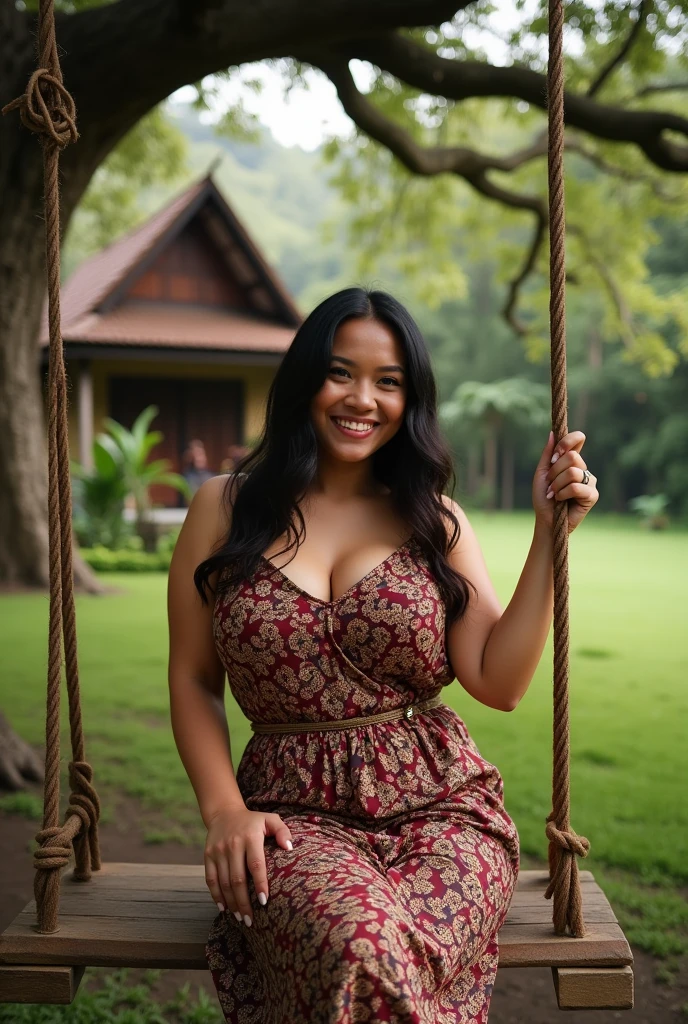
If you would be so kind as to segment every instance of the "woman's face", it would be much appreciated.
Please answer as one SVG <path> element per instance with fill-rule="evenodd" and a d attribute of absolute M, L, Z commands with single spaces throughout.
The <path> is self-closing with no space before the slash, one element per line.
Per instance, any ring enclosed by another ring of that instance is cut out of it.
<path fill-rule="evenodd" d="M 406 367 L 403 347 L 392 330 L 385 324 L 375 319 L 355 318 L 346 321 L 336 330 L 329 370 L 324 383 L 312 400 L 311 411 L 314 428 L 321 446 L 337 459 L 349 462 L 358 461 L 369 457 L 396 434 L 402 424 L 406 401 Z"/>

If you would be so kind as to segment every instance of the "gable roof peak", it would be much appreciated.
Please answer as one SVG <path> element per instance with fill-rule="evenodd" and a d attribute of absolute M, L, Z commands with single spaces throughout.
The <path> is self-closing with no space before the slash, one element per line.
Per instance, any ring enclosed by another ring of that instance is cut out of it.
<path fill-rule="evenodd" d="M 115 304 L 117 294 L 141 272 L 158 251 L 172 240 L 208 201 L 212 204 L 231 237 L 241 248 L 253 267 L 256 275 L 271 294 L 279 319 L 291 326 L 297 326 L 303 318 L 280 277 L 269 264 L 211 177 L 225 156 L 218 153 L 203 176 L 193 181 L 151 216 L 82 262 L 70 276 L 61 291 L 62 323 L 64 339 L 69 337 L 69 327 L 86 315 L 104 311 Z M 47 343 L 47 294 L 43 310 L 41 337 L 42 344 Z"/>

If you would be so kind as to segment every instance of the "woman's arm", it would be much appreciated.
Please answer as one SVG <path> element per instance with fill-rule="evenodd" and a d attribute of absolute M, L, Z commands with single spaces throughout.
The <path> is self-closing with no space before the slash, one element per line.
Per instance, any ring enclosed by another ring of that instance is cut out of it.
<path fill-rule="evenodd" d="M 170 567 L 168 587 L 169 657 L 168 673 L 172 729 L 179 753 L 196 795 L 205 827 L 218 812 L 234 807 L 245 808 L 232 765 L 229 733 L 224 704 L 225 672 L 215 646 L 212 629 L 213 598 L 204 606 L 193 582 L 193 574 L 198 564 L 206 558 L 229 529 L 229 522 L 223 509 L 222 494 L 227 477 L 217 476 L 203 483 L 194 496 L 176 544 Z M 216 586 L 216 572 L 209 581 Z"/>
<path fill-rule="evenodd" d="M 471 590 L 469 606 L 463 618 L 449 628 L 447 636 L 448 656 L 459 682 L 473 697 L 489 707 L 506 711 L 513 710 L 527 690 L 541 657 L 551 624 L 553 601 L 551 530 L 537 522 L 529 552 L 513 596 L 506 609 L 502 610 L 491 580 L 476 536 L 464 512 L 457 503 L 444 499 L 460 521 L 461 537 L 449 554 L 450 563 L 473 583 L 478 592 L 478 599 Z"/>
<path fill-rule="evenodd" d="M 536 523 L 528 555 L 512 598 L 491 632 L 485 648 L 483 660 L 483 684 L 490 693 L 496 695 L 507 710 L 513 710 L 527 691 L 539 663 L 548 636 L 553 610 L 552 536 L 548 528 Z"/>
<path fill-rule="evenodd" d="M 224 704 L 225 672 L 215 646 L 212 628 L 213 598 L 204 606 L 192 580 L 196 567 L 211 554 L 230 526 L 222 498 L 226 477 L 213 477 L 201 485 L 192 501 L 175 548 L 169 574 L 168 609 L 170 639 L 169 680 L 173 732 L 180 755 L 195 792 L 203 820 L 208 830 L 204 854 L 206 884 L 220 911 L 229 910 L 249 927 L 253 916 L 247 878 L 252 877 L 259 902 L 266 903 L 269 893 L 264 844 L 265 836 L 273 836 L 284 849 L 292 850 L 292 835 L 286 823 L 276 814 L 248 810 L 239 789 L 231 761 L 230 739 Z M 216 572 L 209 577 L 212 587 L 217 586 Z"/>

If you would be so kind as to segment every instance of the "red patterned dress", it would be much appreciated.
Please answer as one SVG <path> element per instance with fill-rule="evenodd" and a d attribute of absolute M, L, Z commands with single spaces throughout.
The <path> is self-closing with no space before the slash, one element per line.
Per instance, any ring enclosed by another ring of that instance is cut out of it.
<path fill-rule="evenodd" d="M 449 706 L 441 705 L 410 718 L 319 732 L 252 734 L 235 773 L 247 808 L 278 813 L 292 830 L 293 852 L 282 848 L 271 835 L 264 840 L 269 896 L 266 906 L 259 905 L 250 871 L 246 871 L 254 924 L 249 928 L 228 911 L 215 917 L 206 946 L 206 956 L 226 1021 L 236 1024 L 486 1024 L 498 959 L 498 932 L 511 902 L 519 867 L 519 834 L 503 803 L 503 781 L 497 768 L 482 757 L 461 718 Z M 214 611 L 214 635 L 233 695 L 246 716 L 254 722 L 316 722 L 371 715 L 430 697 L 454 680 L 445 649 L 445 607 L 420 545 L 412 537 L 336 600 L 325 601 L 307 594 L 264 557 L 252 576 L 218 597 Z"/>

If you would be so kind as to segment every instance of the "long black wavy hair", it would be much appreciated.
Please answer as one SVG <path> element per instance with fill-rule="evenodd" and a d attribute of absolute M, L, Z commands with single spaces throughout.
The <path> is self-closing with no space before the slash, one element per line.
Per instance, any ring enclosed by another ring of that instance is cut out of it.
<path fill-rule="evenodd" d="M 310 403 L 329 375 L 334 334 L 343 322 L 352 318 L 375 318 L 390 327 L 401 342 L 406 356 L 407 394 L 404 419 L 397 433 L 373 454 L 373 477 L 390 489 L 392 501 L 401 518 L 408 523 L 427 558 L 445 605 L 447 625 L 463 615 L 468 604 L 468 587 L 476 588 L 449 564 L 446 554 L 460 533 L 459 520 L 441 499 L 450 480 L 452 493 L 457 483 L 450 452 L 438 425 L 436 386 L 426 344 L 416 323 L 404 306 L 386 292 L 352 287 L 332 295 L 317 306 L 299 328 L 274 377 L 268 395 L 264 429 L 257 447 L 238 463 L 225 486 L 223 498 L 232 514 L 228 537 L 195 569 L 194 582 L 204 603 L 208 603 L 209 577 L 218 570 L 217 594 L 239 584 L 256 570 L 262 555 L 279 536 L 287 535 L 286 551 L 299 546 L 305 534 L 305 522 L 298 505 L 317 475 L 318 444 L 310 413 Z M 450 537 L 447 532 L 446 519 L 454 525 Z"/>

